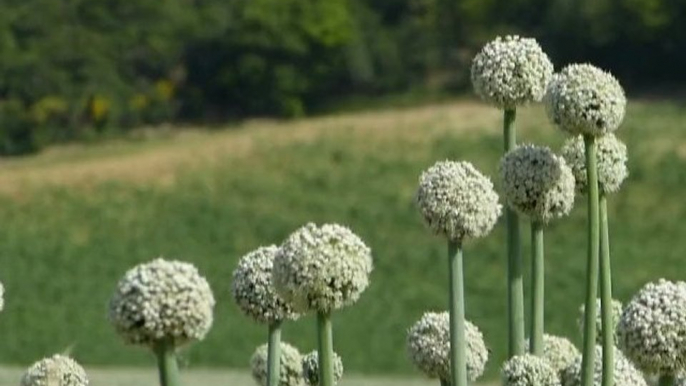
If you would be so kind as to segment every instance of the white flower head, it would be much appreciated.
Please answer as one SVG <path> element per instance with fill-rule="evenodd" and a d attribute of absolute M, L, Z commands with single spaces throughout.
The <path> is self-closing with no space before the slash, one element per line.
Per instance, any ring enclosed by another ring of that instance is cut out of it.
<path fill-rule="evenodd" d="M 21 380 L 21 386 L 89 386 L 89 381 L 86 372 L 77 362 L 67 356 L 59 355 L 54 356 L 43 359 L 30 366 L 24 374 Z"/>
<path fill-rule="evenodd" d="M 548 57 L 543 51 L 535 39 L 516 36 L 496 37 L 498 38 L 486 44 L 473 60 L 471 70 L 471 80 L 475 91 L 483 100 L 492 105 L 504 109 L 510 109 L 533 102 L 539 102 L 543 97 L 554 70 L 553 65 Z"/>
<path fill-rule="evenodd" d="M 622 88 L 616 78 L 607 72 L 588 64 L 573 64 L 566 67 L 559 73 L 554 75 L 548 87 L 545 99 L 547 112 L 550 120 L 562 130 L 574 135 L 581 134 L 600 136 L 615 131 L 619 126 L 624 118 L 626 103 L 626 97 Z"/>
<path fill-rule="evenodd" d="M 618 345 L 616 328 L 621 316 L 623 310 L 623 306 L 621 302 L 615 299 L 612 299 L 611 304 L 612 321 L 614 341 L 616 345 Z M 596 300 L 596 316 L 595 320 L 596 336 L 596 344 L 602 344 L 602 338 L 601 302 L 598 297 Z M 579 316 L 577 322 L 580 329 L 583 333 L 583 328 L 585 316 L 585 304 L 582 304 L 579 309 Z"/>
<path fill-rule="evenodd" d="M 305 382 L 310 386 L 319 386 L 319 359 L 317 351 L 313 351 L 302 358 L 302 369 Z M 334 385 L 336 385 L 343 375 L 344 369 L 343 363 L 341 358 L 338 354 L 334 352 L 333 359 L 333 367 Z"/>
<path fill-rule="evenodd" d="M 278 294 L 298 312 L 314 311 L 329 312 L 355 303 L 369 284 L 369 276 L 373 268 L 371 251 L 359 237 L 346 227 L 336 224 L 327 224 L 319 226 L 309 222 L 289 236 L 279 249 L 274 259 L 273 272 L 273 282 Z"/>
<path fill-rule="evenodd" d="M 150 262 L 139 265 L 129 270 L 119 282 L 109 304 L 109 320 L 127 343 L 152 346 L 161 341 L 171 342 L 177 347 L 189 342 L 203 339 L 213 323 L 213 309 L 215 301 L 209 285 L 192 264 L 176 261 L 169 261 L 159 258 Z"/>
<path fill-rule="evenodd" d="M 452 241 L 460 242 L 465 239 L 482 237 L 490 233 L 500 215 L 502 207 L 498 202 L 498 196 L 494 189 L 491 181 L 467 162 L 440 161 L 422 173 L 416 198 L 419 209 L 428 226 L 434 233 L 445 237 Z"/>
<path fill-rule="evenodd" d="M 600 137 L 596 140 L 597 152 L 597 162 L 598 182 L 599 188 L 602 192 L 609 193 L 617 192 L 620 188 L 622 183 L 628 176 L 629 172 L 627 166 L 628 158 L 626 145 L 618 139 L 611 132 Z M 587 176 L 585 156 L 585 148 L 583 136 L 576 136 L 567 140 L 563 146 L 562 151 L 562 155 L 571 168 L 575 178 L 577 191 L 581 193 L 585 193 L 587 186 Z"/>
<path fill-rule="evenodd" d="M 297 348 L 285 342 L 280 342 L 280 366 L 278 386 L 304 386 L 302 374 L 301 355 Z M 268 344 L 263 344 L 256 349 L 250 360 L 251 370 L 252 377 L 259 386 L 267 386 L 268 376 Z"/>
<path fill-rule="evenodd" d="M 560 382 L 558 374 L 548 361 L 547 359 L 529 354 L 514 356 L 505 363 L 502 369 L 502 384 L 505 386 L 560 386 Z"/>
<path fill-rule="evenodd" d="M 500 167 L 504 196 L 509 206 L 519 212 L 545 224 L 569 214 L 573 206 L 574 200 L 574 178 L 572 172 L 562 157 L 555 155 L 549 148 L 531 145 L 522 145 L 508 152 L 501 160 Z"/>
<path fill-rule="evenodd" d="M 278 251 L 277 246 L 259 247 L 241 258 L 233 274 L 232 293 L 234 299 L 243 313 L 259 323 L 270 324 L 288 319 L 297 319 L 299 315 L 293 311 L 291 307 L 277 295 L 272 282 L 272 270 L 274 258 Z"/>
<path fill-rule="evenodd" d="M 624 355 L 621 351 L 616 348 L 614 350 L 614 385 L 621 386 L 647 386 L 645 378 Z M 573 363 L 562 372 L 562 386 L 581 386 L 582 382 L 581 378 L 582 374 L 582 357 L 580 354 Z M 595 348 L 593 380 L 593 386 L 601 386 L 602 382 L 602 361 L 603 355 L 601 346 L 597 345 Z"/>
<path fill-rule="evenodd" d="M 576 360 L 580 353 L 579 351 L 569 339 L 562 337 L 546 334 L 543 335 L 543 356 L 557 373 L 559 374 Z M 526 345 L 528 348 L 529 342 L 527 339 Z"/>
<path fill-rule="evenodd" d="M 620 346 L 625 354 L 640 368 L 647 373 L 665 375 L 677 375 L 686 369 L 686 282 L 671 282 L 660 278 L 659 281 L 647 284 L 638 292 L 626 306 L 622 314 L 617 327 L 617 336 Z"/>
<path fill-rule="evenodd" d="M 450 337 L 449 316 L 448 312 L 437 313 L 433 312 L 428 312 L 408 330 L 407 341 L 408 354 L 413 364 L 428 377 L 446 380 L 450 379 Z M 483 336 L 479 329 L 469 321 L 465 321 L 466 356 L 467 366 L 467 378 L 471 381 L 475 381 L 483 374 L 489 353 L 484 341 Z"/>

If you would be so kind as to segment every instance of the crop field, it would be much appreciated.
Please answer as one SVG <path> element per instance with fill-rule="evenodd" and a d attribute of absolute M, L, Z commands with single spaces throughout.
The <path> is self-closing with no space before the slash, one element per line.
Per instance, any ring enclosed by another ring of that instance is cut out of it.
<path fill-rule="evenodd" d="M 334 342 L 348 373 L 420 378 L 406 358 L 405 331 L 423 312 L 447 307 L 445 243 L 426 229 L 413 202 L 419 174 L 439 159 L 469 160 L 497 182 L 497 167 L 502 148 L 500 112 L 478 103 L 461 101 L 430 106 L 320 117 L 293 121 L 250 120 L 222 131 L 187 129 L 150 137 L 143 131 L 129 140 L 52 148 L 35 157 L 0 161 L 0 280 L 6 285 L 6 308 L 0 315 L 0 363 L 13 367 L 0 371 L 0 383 L 16 382 L 17 370 L 42 357 L 68 349 L 84 366 L 148 366 L 151 370 L 119 371 L 139 378 L 108 383 L 107 371 L 95 371 L 92 382 L 103 386 L 152 384 L 154 358 L 142 349 L 123 345 L 107 321 L 107 304 L 117 281 L 130 266 L 160 256 L 193 262 L 208 279 L 217 297 L 214 326 L 206 339 L 182 352 L 181 365 L 206 381 L 188 384 L 215 385 L 212 380 L 230 373 L 205 368 L 237 369 L 235 382 L 220 381 L 224 384 L 249 384 L 244 370 L 255 347 L 266 341 L 266 330 L 240 314 L 230 295 L 231 274 L 239 257 L 260 245 L 278 244 L 292 231 L 306 222 L 337 222 L 349 226 L 372 247 L 375 266 L 370 286 L 355 306 L 334 314 Z M 615 294 L 624 302 L 645 282 L 660 277 L 685 280 L 686 185 L 686 106 L 673 102 L 636 102 L 629 104 L 626 118 L 617 135 L 628 144 L 630 177 L 609 201 Z M 583 294 L 586 246 L 584 198 L 579 198 L 570 217 L 553 225 L 546 235 L 546 330 L 581 342 L 575 319 Z M 492 353 L 486 379 L 495 378 L 506 350 L 505 239 L 502 221 L 491 236 L 465 244 L 467 318 L 481 328 Z M 519 141 L 547 144 L 557 151 L 565 136 L 552 127 L 539 106 L 519 111 Z M 315 348 L 314 320 L 308 317 L 284 326 L 283 339 L 307 352 Z M 386 386 L 428 384 L 422 381 L 386 382 L 355 378 L 342 385 Z M 524 256 L 528 256 L 528 233 L 524 230 Z"/>

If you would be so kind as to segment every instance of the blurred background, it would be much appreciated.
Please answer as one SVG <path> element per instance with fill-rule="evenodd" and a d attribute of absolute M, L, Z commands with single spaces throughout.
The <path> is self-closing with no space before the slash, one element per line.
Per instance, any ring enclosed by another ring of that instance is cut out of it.
<path fill-rule="evenodd" d="M 426 311 L 446 308 L 445 244 L 426 230 L 412 200 L 420 172 L 439 159 L 467 159 L 496 180 L 501 148 L 501 112 L 472 99 L 469 68 L 474 53 L 500 33 L 536 37 L 558 69 L 570 62 L 589 62 L 615 73 L 630 97 L 626 120 L 617 135 L 629 145 L 630 176 L 621 192 L 610 198 L 615 293 L 625 303 L 644 282 L 662 277 L 682 280 L 686 208 L 681 195 L 686 184 L 686 0 L 0 0 L 0 216 L 0 279 L 6 286 L 6 308 L 0 315 L 0 363 L 22 367 L 42 357 L 68 348 L 79 361 L 89 366 L 152 366 L 151 354 L 122 344 L 107 321 L 107 304 L 116 282 L 130 266 L 160 256 L 193 262 L 207 276 L 218 298 L 215 325 L 206 340 L 183 351 L 183 366 L 190 368 L 246 369 L 253 349 L 266 340 L 266 330 L 239 313 L 230 296 L 231 275 L 238 258 L 261 245 L 277 244 L 306 221 L 347 224 L 371 246 L 376 261 L 370 287 L 357 305 L 336 314 L 335 345 L 351 374 L 416 374 L 405 354 L 405 330 Z M 547 331 L 581 342 L 575 318 L 583 297 L 585 242 L 585 201 L 579 198 L 572 216 L 547 232 Z M 502 223 L 490 237 L 467 245 L 467 317 L 482 328 L 492 353 L 486 379 L 495 378 L 506 351 L 505 238 Z M 545 144 L 557 150 L 566 137 L 548 123 L 544 110 L 538 105 L 519 110 L 520 140 Z M 306 352 L 315 347 L 313 319 L 286 325 L 283 337 Z M 528 227 L 523 227 L 524 256 L 528 256 Z"/>

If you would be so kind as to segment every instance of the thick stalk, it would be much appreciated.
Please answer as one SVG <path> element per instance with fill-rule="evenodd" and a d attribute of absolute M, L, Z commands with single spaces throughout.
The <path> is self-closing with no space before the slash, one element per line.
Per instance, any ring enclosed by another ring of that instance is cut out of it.
<path fill-rule="evenodd" d="M 167 340 L 163 340 L 156 343 L 154 347 L 154 351 L 157 358 L 160 383 L 161 386 L 179 386 L 181 385 L 178 368 L 177 360 L 175 352 L 175 348 L 172 342 Z"/>
<path fill-rule="evenodd" d="M 281 322 L 275 322 L 269 325 L 268 349 L 267 386 L 276 386 L 279 384 L 280 374 L 280 356 L 281 334 Z"/>
<path fill-rule="evenodd" d="M 507 227 L 508 280 L 508 343 L 509 357 L 524 354 L 525 350 L 525 331 L 524 308 L 523 279 L 523 273 L 521 253 L 520 238 L 519 221 L 517 213 L 508 207 L 505 214 Z M 516 116 L 516 109 L 504 110 L 504 149 L 506 153 L 516 147 L 516 132 L 514 123 Z"/>
<path fill-rule="evenodd" d="M 595 137 L 588 135 L 584 135 L 585 151 L 588 186 L 588 230 L 587 273 L 584 326 L 583 356 L 582 363 L 582 386 L 590 386 L 594 384 L 595 343 L 596 339 L 595 334 L 596 330 L 595 321 L 597 313 L 596 302 L 598 282 L 599 250 L 599 201 Z"/>
<path fill-rule="evenodd" d="M 603 354 L 602 363 L 602 386 L 613 386 L 614 376 L 614 327 L 612 312 L 612 290 L 611 265 L 609 239 L 609 229 L 607 209 L 607 199 L 604 192 L 599 192 L 599 199 L 600 239 L 600 274 L 601 280 L 600 287 L 601 309 L 602 350 Z"/>
<path fill-rule="evenodd" d="M 334 386 L 333 359 L 334 352 L 333 345 L 331 315 L 328 313 L 319 312 L 317 316 L 318 338 L 318 353 L 320 386 Z"/>
<path fill-rule="evenodd" d="M 675 385 L 675 378 L 673 375 L 669 375 L 665 374 L 666 375 L 661 375 L 659 378 L 658 385 L 661 386 L 671 386 Z"/>
<path fill-rule="evenodd" d="M 463 260 L 461 243 L 450 241 L 448 245 L 449 271 L 450 297 L 449 295 L 450 307 L 450 342 L 451 386 L 467 386 L 466 346 L 465 341 L 465 314 Z"/>
<path fill-rule="evenodd" d="M 532 276 L 531 315 L 530 352 L 534 355 L 539 356 L 543 356 L 544 344 L 543 340 L 544 326 L 544 239 L 543 224 L 537 221 L 532 221 L 531 226 L 532 256 Z"/>

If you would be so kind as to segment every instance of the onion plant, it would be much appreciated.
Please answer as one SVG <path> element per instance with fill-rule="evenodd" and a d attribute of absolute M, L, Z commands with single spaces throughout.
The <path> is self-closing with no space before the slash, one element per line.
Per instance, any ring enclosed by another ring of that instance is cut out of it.
<path fill-rule="evenodd" d="M 451 364 L 450 317 L 448 312 L 427 312 L 408 330 L 407 339 L 407 350 L 410 359 L 415 366 L 428 377 L 440 379 L 440 385 L 450 385 L 451 373 Z M 485 344 L 481 331 L 469 321 L 465 321 L 466 365 L 466 377 L 471 382 L 477 380 L 483 373 L 488 360 L 489 352 Z"/>
<path fill-rule="evenodd" d="M 30 366 L 23 375 L 20 382 L 20 386 L 89 386 L 89 381 L 86 372 L 78 363 L 68 356 L 57 354 L 39 361 Z"/>
<path fill-rule="evenodd" d="M 449 300 L 450 320 L 450 356 L 451 376 L 448 381 L 453 386 L 467 386 L 465 326 L 465 307 L 463 261 L 463 242 L 468 239 L 482 237 L 490 233 L 501 212 L 501 206 L 498 202 L 498 197 L 490 180 L 475 169 L 470 163 L 462 162 L 443 161 L 437 163 L 422 173 L 416 198 L 418 206 L 427 224 L 433 232 L 446 238 L 448 246 Z"/>
<path fill-rule="evenodd" d="M 213 322 L 213 310 L 215 302 L 211 288 L 205 278 L 201 276 L 192 264 L 159 258 L 150 262 L 138 265 L 127 272 L 119 282 L 109 304 L 109 320 L 126 343 L 145 346 L 153 351 L 157 358 L 161 386 L 180 386 L 180 381 L 177 360 L 177 349 L 186 344 L 204 339 Z"/>
<path fill-rule="evenodd" d="M 587 64 L 573 64 L 564 68 L 560 73 L 556 74 L 550 83 L 546 95 L 546 109 L 550 120 L 562 130 L 573 135 L 582 135 L 584 143 L 584 156 L 587 175 L 588 225 L 587 274 L 585 308 L 582 377 L 582 386 L 590 386 L 593 381 L 593 367 L 595 352 L 595 319 L 600 247 L 600 228 L 597 143 L 597 138 L 612 132 L 618 128 L 624 118 L 626 102 L 624 91 L 618 81 L 609 73 Z M 610 273 L 609 265 L 603 264 L 601 303 L 603 317 L 609 325 L 611 316 Z M 603 344 L 603 386 L 613 386 L 613 353 L 614 347 L 608 337 Z M 604 330 L 604 334 L 611 334 L 611 329 Z"/>
<path fill-rule="evenodd" d="M 542 357 L 544 349 L 543 337 L 544 333 L 544 229 L 550 222 L 568 215 L 574 204 L 574 178 L 572 172 L 562 157 L 557 156 L 549 148 L 530 145 L 523 145 L 509 152 L 502 158 L 500 166 L 504 196 L 510 208 L 528 217 L 531 222 L 532 250 L 532 285 L 530 330 L 530 353 Z"/>
<path fill-rule="evenodd" d="M 310 223 L 293 232 L 281 246 L 274 259 L 273 271 L 273 283 L 278 294 L 297 312 L 316 312 L 317 319 L 318 354 L 321 386 L 333 386 L 335 382 L 332 319 L 332 311 L 354 304 L 369 284 L 369 276 L 372 270 L 371 251 L 359 237 L 346 227 L 336 224 L 327 224 L 320 226 Z"/>
<path fill-rule="evenodd" d="M 291 307 L 279 297 L 273 287 L 272 278 L 272 270 L 274 258 L 279 250 L 276 246 L 268 246 L 256 249 L 241 258 L 233 274 L 232 291 L 233 298 L 243 313 L 258 323 L 268 325 L 268 342 L 267 379 L 266 386 L 276 386 L 280 377 L 280 356 L 281 326 L 284 320 L 296 320 L 300 316 L 293 311 Z"/>
<path fill-rule="evenodd" d="M 503 111 L 503 138 L 505 152 L 513 150 L 516 145 L 516 134 L 515 123 L 517 107 L 541 100 L 553 73 L 553 65 L 535 39 L 511 36 L 497 38 L 485 45 L 474 58 L 471 69 L 471 79 L 475 92 L 486 102 Z M 508 342 L 509 356 L 523 354 L 525 331 L 523 281 L 519 223 L 517 213 L 507 207 L 505 213 L 507 228 L 508 287 Z"/>
<path fill-rule="evenodd" d="M 656 374 L 659 378 L 658 385 L 663 386 L 673 386 L 677 377 L 686 372 L 686 282 L 672 282 L 662 279 L 656 282 L 649 283 L 642 288 L 625 307 L 617 327 L 617 337 L 622 350 L 628 358 L 647 374 Z"/>

